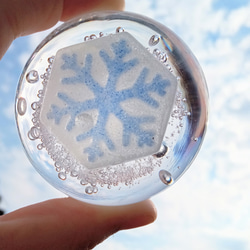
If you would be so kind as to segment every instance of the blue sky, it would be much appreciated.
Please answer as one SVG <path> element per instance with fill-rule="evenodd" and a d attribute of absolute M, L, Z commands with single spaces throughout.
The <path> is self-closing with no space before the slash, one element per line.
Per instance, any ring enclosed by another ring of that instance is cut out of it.
<path fill-rule="evenodd" d="M 126 10 L 146 15 L 166 25 L 180 36 L 188 45 L 195 54 L 201 65 L 206 77 L 210 94 L 210 107 L 209 128 L 202 148 L 197 158 L 190 168 L 178 182 L 165 192 L 159 194 L 152 198 L 158 210 L 158 218 L 156 222 L 146 227 L 118 233 L 95 249 L 136 250 L 149 249 L 156 250 L 207 249 L 223 250 L 250 249 L 250 202 L 249 198 L 250 190 L 250 171 L 248 158 L 250 145 L 250 135 L 249 131 L 250 123 L 249 113 L 250 99 L 250 58 L 250 5 L 247 0 L 237 1 L 208 0 L 204 1 L 192 0 L 188 1 L 182 0 L 177 1 L 165 0 L 128 0 Z M 11 211 L 20 207 L 50 198 L 63 196 L 43 180 L 35 171 L 27 159 L 21 147 L 16 128 L 14 114 L 14 100 L 17 83 L 23 67 L 29 56 L 48 31 L 31 36 L 17 39 L 12 45 L 0 63 L 1 84 L 0 89 L 0 193 L 3 197 L 2 207 L 7 211 Z"/>

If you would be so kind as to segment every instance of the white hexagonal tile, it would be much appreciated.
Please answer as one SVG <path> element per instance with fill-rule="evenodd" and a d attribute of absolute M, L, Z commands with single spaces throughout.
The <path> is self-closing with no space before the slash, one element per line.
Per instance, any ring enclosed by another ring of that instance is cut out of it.
<path fill-rule="evenodd" d="M 46 128 L 67 150 L 78 161 L 88 168 L 94 168 L 118 164 L 156 153 L 160 149 L 174 100 L 177 86 L 177 80 L 167 69 L 164 65 L 160 62 L 135 39 L 129 33 L 123 32 L 82 43 L 59 50 L 55 56 L 50 77 L 45 90 L 40 117 L 41 122 Z"/>

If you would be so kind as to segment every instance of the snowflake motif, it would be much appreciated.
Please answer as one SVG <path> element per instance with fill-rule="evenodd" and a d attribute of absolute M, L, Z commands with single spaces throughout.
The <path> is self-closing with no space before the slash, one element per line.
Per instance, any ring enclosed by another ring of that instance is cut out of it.
<path fill-rule="evenodd" d="M 79 64 L 77 54 L 62 54 L 63 63 L 61 67 L 62 70 L 69 70 L 74 72 L 74 77 L 66 77 L 62 79 L 61 84 L 68 85 L 83 84 L 89 88 L 94 94 L 94 98 L 82 102 L 74 100 L 65 93 L 61 92 L 58 93 L 58 98 L 62 100 L 66 105 L 63 109 L 55 105 L 51 105 L 51 110 L 47 115 L 47 119 L 54 119 L 56 124 L 60 124 L 61 118 L 69 114 L 70 118 L 66 128 L 70 132 L 75 126 L 76 117 L 86 111 L 94 110 L 98 110 L 98 116 L 97 121 L 91 129 L 84 133 L 80 134 L 76 137 L 77 142 L 90 138 L 92 139 L 91 145 L 83 150 L 88 156 L 89 162 L 95 162 L 97 158 L 103 156 L 103 151 L 100 146 L 100 143 L 104 143 L 110 151 L 115 151 L 115 145 L 105 128 L 110 114 L 112 114 L 121 121 L 123 126 L 122 143 L 124 147 L 129 146 L 132 133 L 136 136 L 138 146 L 142 147 L 145 145 L 151 147 L 154 143 L 154 131 L 143 129 L 141 125 L 145 123 L 151 123 L 155 121 L 155 116 L 142 116 L 138 117 L 128 114 L 121 106 L 121 102 L 134 98 L 138 99 L 153 108 L 157 108 L 160 104 L 155 99 L 150 96 L 150 93 L 155 93 L 160 96 L 166 95 L 166 89 L 170 84 L 169 80 L 163 79 L 160 74 L 156 74 L 150 83 L 145 82 L 150 70 L 145 66 L 141 71 L 139 76 L 132 87 L 118 91 L 116 89 L 117 82 L 122 75 L 128 73 L 132 68 L 136 66 L 139 62 L 136 58 L 126 61 L 124 57 L 132 53 L 125 39 L 110 45 L 114 54 L 113 58 L 103 49 L 99 51 L 99 56 L 106 66 L 109 75 L 105 87 L 101 86 L 93 77 L 91 71 L 93 62 L 93 58 L 91 54 L 86 55 L 84 67 Z"/>

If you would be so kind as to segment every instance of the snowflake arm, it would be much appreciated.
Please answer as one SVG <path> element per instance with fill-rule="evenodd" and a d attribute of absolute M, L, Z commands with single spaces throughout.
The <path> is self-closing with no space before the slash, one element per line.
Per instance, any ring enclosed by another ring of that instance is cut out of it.
<path fill-rule="evenodd" d="M 125 40 L 121 40 L 120 42 L 116 44 L 117 43 L 112 44 L 112 49 L 115 55 L 113 59 L 109 56 L 105 50 L 101 50 L 99 54 L 102 59 L 106 65 L 110 76 L 115 78 L 118 77 L 124 73 L 125 73 L 138 64 L 138 60 L 136 59 L 132 59 L 126 62 L 124 61 L 124 57 L 129 54 L 131 53 L 131 49 L 127 47 L 127 44 Z"/>
<path fill-rule="evenodd" d="M 96 124 L 92 129 L 85 133 L 81 134 L 77 136 L 77 141 L 81 141 L 86 139 L 88 138 L 92 138 L 92 142 L 90 146 L 85 149 L 84 152 L 88 154 L 88 159 L 90 162 L 94 162 L 97 158 L 103 155 L 103 152 L 99 146 L 101 142 L 104 142 L 110 151 L 114 150 L 116 148 L 115 147 L 112 141 L 109 137 L 105 127 L 108 114 L 102 114 L 104 115 L 99 115 L 98 120 Z"/>
<path fill-rule="evenodd" d="M 97 105 L 95 101 L 93 100 L 86 100 L 85 102 L 81 102 L 75 101 L 69 97 L 68 96 L 67 94 L 63 93 L 58 93 L 58 97 L 64 102 L 68 105 L 64 108 L 59 108 L 58 106 L 54 105 L 51 106 L 51 112 L 48 113 L 47 116 L 48 119 L 55 119 L 55 124 L 59 124 L 63 116 L 68 115 L 70 115 L 71 118 L 66 127 L 68 131 L 72 130 L 72 129 L 75 125 L 75 120 L 77 116 L 87 110 L 96 109 Z"/>
<path fill-rule="evenodd" d="M 77 62 L 77 56 L 76 54 L 72 54 L 72 56 L 69 56 L 64 54 L 63 53 L 62 58 L 64 60 L 64 64 L 60 67 L 64 70 L 68 69 L 74 72 L 75 76 L 70 77 L 66 77 L 62 79 L 62 83 L 65 84 L 76 84 L 78 83 L 86 85 L 89 89 L 95 93 L 99 93 L 103 89 L 99 84 L 99 83 L 94 80 L 91 73 L 93 59 L 91 55 L 89 54 L 86 56 L 85 61 L 85 66 L 81 68 Z"/>
<path fill-rule="evenodd" d="M 156 93 L 160 96 L 164 96 L 166 94 L 166 90 L 165 90 L 169 84 L 170 84 L 168 80 L 162 79 L 162 76 L 158 74 L 154 77 L 151 83 L 146 83 L 146 78 L 148 75 L 149 70 L 148 68 L 144 68 L 141 72 L 135 83 L 132 88 L 123 90 L 119 92 L 118 93 L 120 102 L 133 98 L 134 98 L 138 99 L 142 101 L 146 104 L 154 108 L 158 108 L 159 104 L 155 99 L 150 96 L 150 92 L 152 93 Z"/>
<path fill-rule="evenodd" d="M 78 64 L 77 59 L 77 55 L 75 53 L 70 56 L 71 55 L 64 54 L 62 55 L 62 59 L 64 62 L 64 63 L 61 67 L 62 70 L 71 70 L 75 72 L 81 72 L 81 69 L 79 65 Z M 73 77 L 69 77 L 63 78 L 62 83 L 65 84 L 69 84 L 81 82 L 81 74 L 77 74 L 79 75 Z"/>
<path fill-rule="evenodd" d="M 168 80 L 163 80 L 161 76 L 162 75 L 156 75 L 150 84 L 146 84 L 146 78 L 149 72 L 148 68 L 144 68 L 138 78 L 136 82 L 131 90 L 133 94 L 133 96 L 141 100 L 145 103 L 152 107 L 156 108 L 160 105 L 159 104 L 156 100 L 149 95 L 150 91 L 156 93 L 161 96 L 164 96 L 166 93 L 165 89 L 169 84 Z"/>
<path fill-rule="evenodd" d="M 141 128 L 142 123 L 150 123 L 155 121 L 155 117 L 151 116 L 147 116 L 135 117 L 130 115 L 119 106 L 114 112 L 115 116 L 122 122 L 123 126 L 123 146 L 128 146 L 130 143 L 130 139 L 132 134 L 136 135 L 137 139 L 138 139 L 137 143 L 139 147 L 142 147 L 144 144 L 150 146 L 154 143 L 152 138 L 154 137 L 154 132 L 150 131 L 147 131 Z"/>

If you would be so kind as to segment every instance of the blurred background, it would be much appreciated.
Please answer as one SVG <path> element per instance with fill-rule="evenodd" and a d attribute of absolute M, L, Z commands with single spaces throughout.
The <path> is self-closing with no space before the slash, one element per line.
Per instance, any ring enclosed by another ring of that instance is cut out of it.
<path fill-rule="evenodd" d="M 181 0 L 177 1 L 169 0 L 126 0 L 126 10 L 134 12 L 148 16 L 164 24 L 181 37 L 194 53 L 201 65 L 205 74 L 210 94 L 210 108 L 209 125 L 206 137 L 200 153 L 190 168 L 179 181 L 166 191 L 152 198 L 158 211 L 158 218 L 156 222 L 148 226 L 128 231 L 119 232 L 100 245 L 95 249 L 124 250 L 163 250 L 167 249 L 176 250 L 191 250 L 196 249 L 211 250 L 241 250 L 250 249 L 250 165 L 248 160 L 250 145 L 250 45 L 250 4 L 248 0 L 208 0 L 204 1 L 196 0 Z M 64 196 L 44 181 L 33 168 L 27 159 L 19 140 L 14 117 L 14 105 L 15 93 L 20 74 L 27 60 L 35 48 L 50 31 L 45 31 L 31 36 L 19 38 L 13 43 L 4 57 L 0 62 L 0 74 L 1 78 L 0 91 L 0 211 L 9 212 L 24 206 L 51 198 Z"/>

